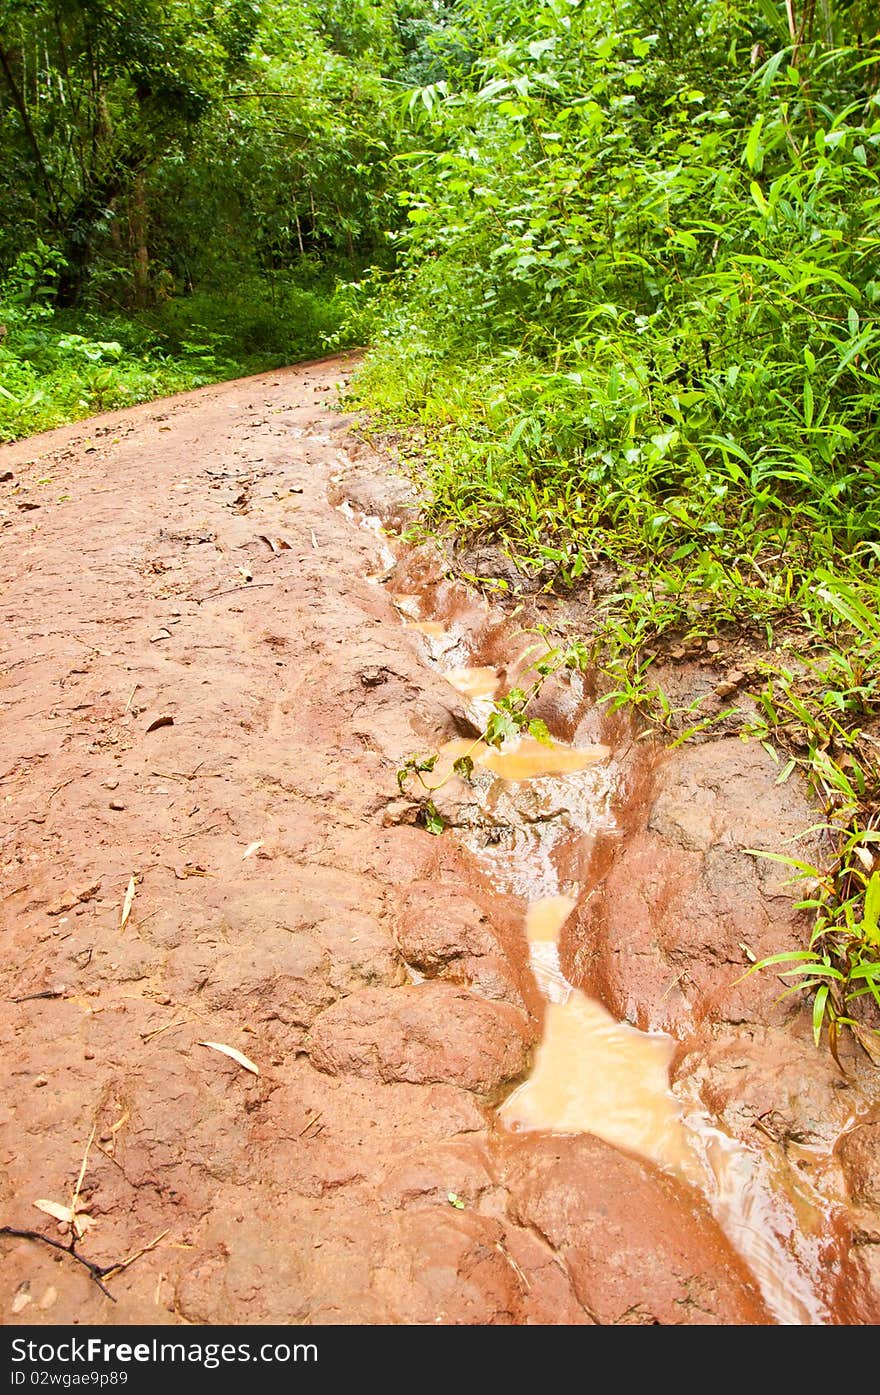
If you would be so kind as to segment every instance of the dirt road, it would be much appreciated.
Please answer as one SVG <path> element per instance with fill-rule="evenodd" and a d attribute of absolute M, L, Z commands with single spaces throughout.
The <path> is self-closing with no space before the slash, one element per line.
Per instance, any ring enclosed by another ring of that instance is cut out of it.
<path fill-rule="evenodd" d="M 34 1203 L 74 1209 L 88 1267 L 32 1238 L 3 1236 L 0 1306 L 5 1323 L 745 1323 L 773 1321 L 756 1281 L 699 1190 L 657 1163 L 586 1133 L 510 1132 L 495 1109 L 528 1074 L 547 1008 L 528 959 L 521 897 L 501 892 L 459 839 L 431 837 L 396 787 L 399 763 L 472 730 L 462 697 L 429 660 L 429 624 L 404 628 L 387 586 L 391 563 L 382 539 L 329 501 L 347 497 L 339 477 L 381 479 L 381 465 L 330 406 L 352 363 L 341 357 L 115 414 L 0 451 L 0 592 L 3 723 L 0 735 L 0 866 L 3 1101 L 0 1107 L 1 1224 L 70 1243 L 70 1225 Z"/>

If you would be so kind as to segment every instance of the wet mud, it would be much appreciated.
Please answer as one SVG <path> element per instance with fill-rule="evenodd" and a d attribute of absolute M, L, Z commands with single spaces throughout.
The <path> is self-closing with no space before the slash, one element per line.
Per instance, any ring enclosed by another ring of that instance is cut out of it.
<path fill-rule="evenodd" d="M 133 409 L 4 449 L 0 523 L 2 586 L 0 797 L 4 1090 L 0 1118 L 2 1224 L 69 1236 L 35 1201 L 71 1205 L 82 1164 L 80 1251 L 103 1265 L 133 1261 L 109 1280 L 111 1302 L 80 1265 L 32 1240 L 0 1236 L 3 1320 L 30 1323 L 861 1324 L 880 1317 L 880 1093 L 873 1067 L 851 1051 L 841 1071 L 812 1045 L 808 1014 L 761 974 L 742 979 L 752 956 L 803 943 L 809 931 L 778 868 L 745 849 L 779 850 L 816 820 L 806 795 L 757 749 L 729 739 L 666 753 L 602 704 L 595 674 L 549 680 L 535 705 L 554 742 L 479 743 L 490 704 L 530 671 L 537 614 L 508 615 L 448 576 L 441 552 L 400 542 L 415 503 L 411 487 L 332 406 L 355 361 L 342 357 Z M 430 834 L 417 796 L 399 791 L 396 771 L 413 754 L 442 753 L 430 777 L 447 832 Z M 451 771 L 466 750 L 475 763 L 467 781 Z M 255 1070 L 203 1043 L 232 1047 Z"/>

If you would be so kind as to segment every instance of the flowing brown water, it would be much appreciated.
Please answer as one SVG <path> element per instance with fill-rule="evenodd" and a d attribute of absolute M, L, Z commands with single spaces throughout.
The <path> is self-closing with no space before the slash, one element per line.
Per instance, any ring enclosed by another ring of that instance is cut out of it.
<path fill-rule="evenodd" d="M 437 638 L 442 636 L 446 633 L 443 625 L 438 622 L 427 621 L 419 622 L 412 621 L 408 623 L 407 627 L 429 637 Z"/>
<path fill-rule="evenodd" d="M 589 1133 L 662 1166 L 706 1194 L 723 1229 L 749 1264 L 775 1317 L 782 1324 L 809 1325 L 826 1322 L 829 1316 L 814 1290 L 807 1272 L 820 1262 L 820 1239 L 826 1218 L 826 1204 L 807 1182 L 793 1194 L 788 1172 L 773 1171 L 762 1153 L 745 1148 L 716 1127 L 698 1106 L 687 1110 L 670 1086 L 669 1070 L 675 1044 L 665 1033 L 646 1033 L 615 1019 L 602 1005 L 571 986 L 560 967 L 558 948 L 560 930 L 577 903 L 573 896 L 559 895 L 535 900 L 527 910 L 526 929 L 533 972 L 548 1003 L 543 1035 L 530 1076 L 501 1106 L 498 1116 L 509 1129 L 564 1133 Z"/>
<path fill-rule="evenodd" d="M 601 1004 L 570 986 L 559 964 L 558 939 L 563 924 L 577 904 L 573 897 L 560 895 L 538 899 L 527 908 L 526 929 L 534 974 L 548 1003 L 543 1036 L 530 1077 L 507 1099 L 499 1113 L 504 1123 L 513 1128 L 571 1133 L 588 1132 L 675 1170 L 692 1182 L 699 1176 L 679 1106 L 669 1086 L 669 1070 L 675 1043 L 666 1034 L 647 1034 L 615 1019 Z"/>
<path fill-rule="evenodd" d="M 500 750 L 483 742 L 459 738 L 446 743 L 440 747 L 437 761 L 427 783 L 429 788 L 436 788 L 448 778 L 455 761 L 468 756 L 475 766 L 485 770 L 505 781 L 520 782 L 579 772 L 608 759 L 611 753 L 609 747 L 597 745 L 574 749 L 555 742 L 547 745 L 527 736 L 504 742 Z"/>
<path fill-rule="evenodd" d="M 602 1005 L 573 987 L 562 970 L 558 947 L 559 931 L 588 888 L 559 884 L 558 852 L 597 827 L 609 828 L 614 769 L 609 748 L 599 745 L 574 748 L 556 740 L 548 746 L 529 737 L 503 743 L 500 749 L 466 738 L 445 743 L 428 780 L 433 788 L 452 778 L 454 761 L 466 755 L 474 762 L 474 787 L 483 808 L 513 825 L 509 837 L 486 841 L 476 829 L 457 830 L 500 892 L 517 895 L 526 903 L 525 929 L 533 973 L 547 1001 L 544 1031 L 530 1075 L 497 1111 L 504 1128 L 567 1134 L 585 1132 L 648 1159 L 702 1191 L 726 1233 L 751 1268 L 771 1312 L 780 1324 L 813 1325 L 831 1321 L 812 1278 L 821 1264 L 820 1248 L 830 1204 L 808 1181 L 794 1182 L 784 1163 L 727 1135 L 697 1102 L 681 1098 L 670 1084 L 670 1066 L 675 1044 L 667 1034 L 643 1032 L 614 1018 Z M 467 642 L 438 621 L 425 617 L 418 596 L 395 596 L 403 623 L 423 636 L 428 658 L 464 699 L 474 721 L 482 727 L 502 686 L 500 673 L 486 666 L 467 667 Z M 521 835 L 516 834 L 517 813 L 524 811 Z"/>
<path fill-rule="evenodd" d="M 546 1011 L 543 1037 L 530 1078 L 512 1094 L 498 1112 L 507 1127 L 565 1133 L 591 1133 L 616 1146 L 635 1152 L 696 1182 L 699 1177 L 678 1104 L 669 1087 L 669 1067 L 674 1045 L 670 1040 L 652 1037 L 614 1019 L 601 1004 L 574 989 L 566 1002 L 550 1002 Z"/>
<path fill-rule="evenodd" d="M 496 668 L 484 667 L 464 667 L 450 670 L 444 675 L 450 684 L 459 694 L 472 699 L 495 698 L 501 685 L 501 680 Z"/>

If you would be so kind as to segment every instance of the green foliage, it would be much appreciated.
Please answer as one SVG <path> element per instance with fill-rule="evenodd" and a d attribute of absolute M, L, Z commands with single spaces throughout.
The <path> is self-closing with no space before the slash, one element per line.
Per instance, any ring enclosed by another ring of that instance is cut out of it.
<path fill-rule="evenodd" d="M 20 320 L 31 320 L 50 316 L 59 278 L 66 267 L 66 263 L 61 253 L 44 242 L 40 237 L 32 247 L 19 253 L 0 287 L 0 303 L 5 303 Z"/>
<path fill-rule="evenodd" d="M 353 270 L 387 249 L 385 234 L 393 209 L 385 194 L 387 160 L 397 130 L 395 76 L 427 40 L 405 39 L 400 26 L 435 12 L 430 0 L 399 6 L 391 0 L 289 5 L 279 0 L 147 0 L 86 2 L 82 0 L 0 0 L 0 191 L 7 216 L 0 230 L 0 269 L 41 237 L 59 250 L 67 264 L 57 292 L 63 304 L 77 304 L 91 295 L 142 308 L 169 290 L 218 289 L 236 275 L 275 274 L 305 256 L 325 265 L 341 255 Z"/>
<path fill-rule="evenodd" d="M 427 422 L 439 432 L 432 459 L 437 513 L 496 534 L 564 579 L 575 580 L 598 549 L 662 557 L 680 574 L 712 557 L 726 570 L 765 547 L 768 535 L 795 548 L 809 528 L 813 559 L 872 543 L 879 523 L 880 422 L 874 409 L 880 285 L 872 278 L 880 232 L 876 150 L 880 140 L 880 109 L 872 95 L 836 108 L 804 103 L 801 85 L 776 56 L 751 75 L 743 39 L 731 74 L 710 43 L 704 89 L 684 88 L 637 34 L 598 33 L 584 5 L 536 8 L 532 29 L 505 42 L 479 67 L 479 83 L 414 108 L 438 149 L 411 152 L 400 166 L 410 183 L 400 191 L 411 225 L 402 245 L 408 276 L 404 306 L 393 313 L 362 390 L 374 405 Z M 861 55 L 840 51 L 821 68 L 831 96 L 853 86 Z"/>
<path fill-rule="evenodd" d="M 724 631 L 745 636 L 769 654 L 748 731 L 808 774 L 835 823 L 856 818 L 842 784 L 855 760 L 870 792 L 878 785 L 870 728 L 880 714 L 877 616 L 880 611 L 880 279 L 880 45 L 875 16 L 865 4 L 784 4 L 779 0 L 626 0 L 613 6 L 569 0 L 470 0 L 460 7 L 461 33 L 479 35 L 479 54 L 406 98 L 411 144 L 396 155 L 397 195 L 409 223 L 397 239 L 399 267 L 375 300 L 374 348 L 353 398 L 383 423 L 414 427 L 431 490 L 429 522 L 473 539 L 495 538 L 534 581 L 549 588 L 596 587 L 590 654 L 610 675 L 608 703 L 638 705 L 682 740 L 723 718 L 675 710 L 651 676 L 658 652 Z M 851 972 L 868 988 L 877 948 L 859 932 L 864 885 L 837 897 L 834 922 L 867 946 L 861 960 L 819 928 L 816 952 L 831 966 L 806 978 L 821 1020 L 845 1021 Z"/>
<path fill-rule="evenodd" d="M 782 998 L 798 993 L 813 995 L 812 1018 L 814 1038 L 818 1046 L 823 1029 L 827 1030 L 830 1048 L 836 1059 L 841 1028 L 851 1030 L 874 1061 L 880 1064 L 880 1033 L 867 1024 L 863 1014 L 856 1016 L 861 999 L 880 1009 L 880 871 L 873 870 L 874 856 L 871 849 L 880 839 L 878 831 L 859 827 L 849 830 L 838 849 L 838 856 L 829 868 L 819 868 L 795 859 L 758 851 L 753 853 L 793 868 L 797 878 L 806 879 L 812 890 L 796 906 L 814 913 L 814 925 L 808 950 L 779 952 L 754 963 L 748 973 L 772 969 L 786 985 Z"/>
<path fill-rule="evenodd" d="M 330 341 L 339 346 L 349 342 L 340 326 L 348 303 L 338 299 L 332 283 L 304 288 L 280 277 L 270 286 L 257 278 L 224 295 L 203 293 L 167 301 L 136 317 L 52 310 L 38 298 L 19 308 L 5 285 L 0 287 L 0 321 L 7 333 L 0 337 L 0 441 L 12 440 L 99 412 L 325 354 Z"/>

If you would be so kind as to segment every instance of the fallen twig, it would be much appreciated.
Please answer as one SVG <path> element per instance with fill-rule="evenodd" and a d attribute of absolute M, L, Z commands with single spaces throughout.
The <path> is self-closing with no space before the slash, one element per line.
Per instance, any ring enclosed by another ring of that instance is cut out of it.
<path fill-rule="evenodd" d="M 152 1241 L 147 1244 L 120 1263 L 109 1268 L 104 1271 L 106 1277 L 109 1277 L 124 1270 L 138 1258 L 154 1249 L 169 1232 L 169 1228 L 167 1228 Z"/>
<path fill-rule="evenodd" d="M 204 760 L 198 763 L 190 773 L 169 771 L 154 770 L 150 773 L 157 778 L 165 778 L 185 782 L 195 779 L 198 772 L 205 762 Z M 222 772 L 208 772 L 201 778 L 218 778 L 222 776 Z"/>
<path fill-rule="evenodd" d="M 142 1040 L 145 1044 L 160 1034 L 166 1031 L 185 1024 L 189 1019 L 180 1019 L 180 1020 L 172 1022 L 146 1033 L 141 1033 Z"/>
<path fill-rule="evenodd" d="M 82 1185 L 86 1170 L 89 1153 L 94 1140 L 97 1128 L 97 1121 L 95 1121 L 87 1142 L 79 1174 L 72 1196 L 70 1208 L 75 1220 L 75 1215 Z M 72 1233 L 76 1234 L 75 1225 Z"/>
<path fill-rule="evenodd" d="M 47 803 L 51 801 L 57 793 L 75 781 L 78 777 L 74 776 L 60 784 L 51 791 L 47 797 Z"/>
<path fill-rule="evenodd" d="M 661 996 L 661 1001 L 665 999 L 675 986 L 680 982 L 687 972 L 687 969 L 683 969 L 669 984 Z"/>
<path fill-rule="evenodd" d="M 206 834 L 220 828 L 222 826 L 219 823 L 199 829 L 193 830 L 188 833 L 180 835 L 180 841 L 202 834 Z"/>
<path fill-rule="evenodd" d="M 76 1239 L 74 1238 L 70 1245 L 65 1245 L 35 1230 L 4 1226 L 0 1230 L 0 1236 L 7 1235 L 16 1238 L 22 1238 L 41 1242 L 71 1257 L 88 1271 L 91 1278 L 106 1297 L 115 1303 L 117 1300 L 101 1280 L 117 1266 L 100 1266 L 77 1253 L 75 1249 Z"/>
<path fill-rule="evenodd" d="M 229 594 L 233 594 L 245 589 L 254 589 L 260 587 L 269 587 L 277 584 L 273 581 L 265 582 L 252 582 L 212 592 L 201 598 L 193 596 L 189 596 L 185 599 L 191 600 L 200 605 L 206 600 Z"/>

